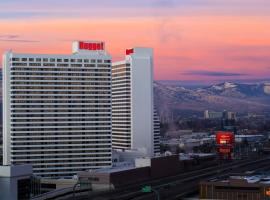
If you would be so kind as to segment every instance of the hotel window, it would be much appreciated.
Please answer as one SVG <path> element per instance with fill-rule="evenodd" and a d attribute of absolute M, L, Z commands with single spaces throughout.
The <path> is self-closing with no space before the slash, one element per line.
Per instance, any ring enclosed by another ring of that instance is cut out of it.
<path fill-rule="evenodd" d="M 12 61 L 20 61 L 20 59 L 18 58 L 12 58 Z"/>
<path fill-rule="evenodd" d="M 48 58 L 43 58 L 43 62 L 48 62 Z"/>
<path fill-rule="evenodd" d="M 22 61 L 27 61 L 27 58 L 22 58 Z"/>
<path fill-rule="evenodd" d="M 64 59 L 64 62 L 69 62 L 69 59 Z"/>
<path fill-rule="evenodd" d="M 52 58 L 51 57 L 50 62 L 55 62 L 55 60 L 56 59 Z"/>
<path fill-rule="evenodd" d="M 57 62 L 62 62 L 62 59 L 57 59 Z"/>
<path fill-rule="evenodd" d="M 41 58 L 36 58 L 36 62 L 41 62 Z"/>
<path fill-rule="evenodd" d="M 34 61 L 34 58 L 29 58 L 29 61 Z"/>

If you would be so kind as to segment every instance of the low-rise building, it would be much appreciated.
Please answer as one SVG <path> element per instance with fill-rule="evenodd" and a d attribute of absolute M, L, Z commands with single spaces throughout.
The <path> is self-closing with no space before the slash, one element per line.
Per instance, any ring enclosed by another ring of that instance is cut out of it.
<path fill-rule="evenodd" d="M 202 157 L 198 154 L 194 155 L 184 159 L 178 155 L 163 156 L 151 158 L 147 157 L 136 158 L 133 162 L 120 162 L 112 168 L 83 171 L 78 173 L 79 182 L 86 183 L 88 182 L 93 190 L 107 190 L 123 186 L 124 185 L 130 184 L 163 177 L 171 176 L 188 171 L 193 169 L 204 168 L 206 164 L 213 165 L 215 161 L 215 157 L 213 154 L 203 155 Z"/>
<path fill-rule="evenodd" d="M 200 199 L 212 199 L 241 200 L 245 200 L 249 199 L 256 200 L 266 200 L 270 199 L 270 176 L 260 175 L 254 175 L 250 176 L 242 175 L 233 175 L 235 176 L 224 177 L 201 182 L 200 185 Z"/>
<path fill-rule="evenodd" d="M 0 199 L 3 200 L 28 200 L 30 199 L 31 191 L 31 177 L 33 172 L 32 167 L 31 165 L 9 165 L 7 166 L 0 166 Z"/>

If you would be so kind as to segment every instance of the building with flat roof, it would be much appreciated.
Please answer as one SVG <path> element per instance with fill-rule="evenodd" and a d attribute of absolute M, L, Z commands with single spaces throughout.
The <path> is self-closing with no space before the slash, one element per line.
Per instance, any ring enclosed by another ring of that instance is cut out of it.
<path fill-rule="evenodd" d="M 204 181 L 200 183 L 200 199 L 216 199 L 237 200 L 245 200 L 249 199 L 256 200 L 266 200 L 270 199 L 270 176 L 264 175 L 258 175 L 233 175 L 231 176 L 212 179 L 208 181 Z"/>
<path fill-rule="evenodd" d="M 73 43 L 73 53 L 68 55 L 30 54 L 16 53 L 9 51 L 4 54 L 3 61 L 3 161 L 4 165 L 8 165 L 29 163 L 33 165 L 34 174 L 40 176 L 50 178 L 71 177 L 79 171 L 108 167 L 112 166 L 111 153 L 111 57 L 105 50 L 105 46 L 103 42 L 79 42 L 77 41 Z"/>
<path fill-rule="evenodd" d="M 160 152 L 159 119 L 154 109 L 153 88 L 153 49 L 136 47 L 131 49 L 126 50 L 126 56 L 124 61 L 116 62 L 112 64 L 112 144 L 114 149 L 126 150 L 137 149 L 144 151 L 146 156 L 153 156 Z"/>
<path fill-rule="evenodd" d="M 28 200 L 30 199 L 31 191 L 31 177 L 33 172 L 32 167 L 31 165 L 19 165 L 15 166 L 13 165 L 11 166 L 0 166 L 0 199 L 3 200 Z"/>
<path fill-rule="evenodd" d="M 223 119 L 232 120 L 236 120 L 236 112 L 233 112 L 224 110 L 223 112 L 219 112 L 206 110 L 204 112 L 204 119 Z"/>

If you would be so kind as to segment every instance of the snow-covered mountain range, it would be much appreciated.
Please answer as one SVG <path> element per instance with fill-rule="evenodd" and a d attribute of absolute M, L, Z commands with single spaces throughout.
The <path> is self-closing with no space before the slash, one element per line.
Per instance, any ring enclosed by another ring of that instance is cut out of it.
<path fill-rule="evenodd" d="M 245 84 L 241 83 L 226 82 L 205 87 L 198 88 L 194 89 L 188 89 L 184 87 L 177 85 L 168 84 L 160 82 L 155 82 L 154 86 L 155 90 L 155 99 L 157 107 L 159 112 L 161 116 L 167 117 L 179 115 L 190 115 L 194 114 L 198 115 L 202 115 L 204 110 L 214 110 L 216 111 L 229 110 L 237 112 L 240 114 L 254 113 L 255 114 L 261 114 L 270 112 L 270 83 Z"/>

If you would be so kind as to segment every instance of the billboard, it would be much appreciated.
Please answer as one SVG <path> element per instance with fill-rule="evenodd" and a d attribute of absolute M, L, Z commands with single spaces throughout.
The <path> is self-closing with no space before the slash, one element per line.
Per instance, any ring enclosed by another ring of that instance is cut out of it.
<path fill-rule="evenodd" d="M 218 147 L 218 152 L 222 154 L 228 154 L 232 152 L 232 148 L 220 147 L 219 149 Z"/>
<path fill-rule="evenodd" d="M 220 131 L 216 133 L 216 144 L 219 145 L 225 145 L 223 146 L 227 145 L 225 146 L 229 145 L 233 145 L 235 141 L 235 138 L 233 133 L 231 132 L 224 131 Z"/>
<path fill-rule="evenodd" d="M 232 157 L 235 140 L 234 134 L 233 132 L 225 131 L 218 131 L 216 134 L 216 139 L 217 151 L 223 160 L 224 159 L 231 159 Z"/>

